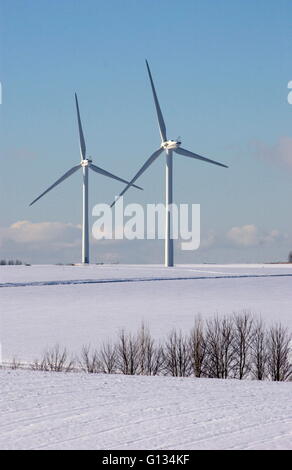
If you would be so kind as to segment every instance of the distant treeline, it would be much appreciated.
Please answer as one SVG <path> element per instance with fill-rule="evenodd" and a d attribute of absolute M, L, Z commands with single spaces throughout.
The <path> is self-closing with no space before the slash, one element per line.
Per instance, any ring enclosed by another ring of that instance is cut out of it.
<path fill-rule="evenodd" d="M 24 265 L 29 266 L 29 264 L 25 263 L 20 260 L 16 259 L 17 260 L 9 260 L 1 259 L 0 261 L 0 265 L 8 265 L 15 266 Z"/>

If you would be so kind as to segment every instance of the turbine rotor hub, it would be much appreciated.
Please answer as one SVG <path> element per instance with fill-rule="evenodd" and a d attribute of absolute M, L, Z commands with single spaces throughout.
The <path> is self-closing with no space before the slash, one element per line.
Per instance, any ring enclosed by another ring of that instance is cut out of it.
<path fill-rule="evenodd" d="M 170 140 L 162 142 L 161 146 L 165 149 L 167 150 L 168 149 L 170 150 L 178 148 L 181 144 L 181 142 L 177 140 Z"/>
<path fill-rule="evenodd" d="M 81 160 L 81 166 L 84 167 L 88 166 L 92 161 L 91 159 L 83 159 L 85 160 Z"/>

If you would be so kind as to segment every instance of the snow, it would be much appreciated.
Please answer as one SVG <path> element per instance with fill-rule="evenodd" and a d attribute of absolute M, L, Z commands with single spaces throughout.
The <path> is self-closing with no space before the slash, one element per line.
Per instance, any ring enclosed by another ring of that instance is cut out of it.
<path fill-rule="evenodd" d="M 62 281 L 78 281 L 82 282 L 91 281 L 120 281 L 127 280 L 131 281 L 144 279 L 153 280 L 175 278 L 185 279 L 192 278 L 228 277 L 283 276 L 292 276 L 292 264 L 251 264 L 217 265 L 182 265 L 171 268 L 166 268 L 160 265 L 120 265 L 87 265 L 63 266 L 45 265 L 23 266 L 0 266 L 0 287 L 17 286 L 22 285 L 26 286 L 31 285 L 36 282 L 40 285 L 54 284 L 58 285 Z"/>
<path fill-rule="evenodd" d="M 87 375 L 83 373 L 49 373 L 24 370 L 0 370 L 1 397 L 0 402 L 0 449 L 287 449 L 292 449 L 291 382 L 283 383 L 229 380 L 111 375 Z M 261 316 L 266 323 L 281 322 L 291 329 L 292 281 L 292 265 L 188 265 L 167 269 L 161 266 L 122 266 L 118 265 L 86 266 L 0 266 L 0 338 L 4 361 L 15 357 L 25 362 L 40 357 L 44 349 L 58 343 L 77 355 L 84 344 L 100 345 L 102 341 L 115 337 L 122 327 L 134 332 L 143 322 L 148 325 L 154 337 L 162 339 L 173 327 L 187 332 L 193 325 L 195 315 L 199 313 L 204 318 L 247 310 Z"/>
<path fill-rule="evenodd" d="M 1 370 L 0 375 L 1 398 L 0 405 L 0 449 L 174 449 L 292 449 L 292 438 L 291 383 L 205 379 L 108 375 L 88 375 L 81 373 L 53 373 Z"/>
<path fill-rule="evenodd" d="M 173 327 L 187 332 L 193 325 L 195 315 L 199 313 L 204 317 L 227 314 L 231 314 L 235 311 L 249 310 L 263 318 L 267 324 L 280 321 L 291 329 L 292 323 L 291 315 L 292 295 L 292 265 L 278 264 L 280 265 L 189 265 L 166 268 L 156 265 L 138 266 L 134 265 L 70 266 L 0 266 L 0 339 L 2 347 L 3 360 L 9 360 L 15 357 L 24 361 L 39 358 L 44 349 L 57 343 L 67 347 L 74 354 L 79 354 L 83 344 L 98 345 L 109 338 L 115 338 L 119 330 L 123 328 L 134 331 L 144 322 L 148 325 L 154 337 L 162 339 Z"/>

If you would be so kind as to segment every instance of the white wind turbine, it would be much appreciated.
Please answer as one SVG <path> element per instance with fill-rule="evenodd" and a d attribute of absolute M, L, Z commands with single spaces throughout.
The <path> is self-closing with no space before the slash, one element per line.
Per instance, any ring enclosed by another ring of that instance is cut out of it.
<path fill-rule="evenodd" d="M 83 172 L 83 205 L 82 228 L 82 264 L 89 264 L 89 233 L 88 210 L 88 169 L 107 177 L 117 180 L 139 189 L 141 188 L 93 164 L 91 159 L 86 157 L 86 146 L 81 121 L 77 96 L 75 92 L 75 96 L 79 133 L 81 162 L 69 170 L 39 196 L 31 202 L 30 206 L 32 205 L 48 192 L 81 168 Z"/>
<path fill-rule="evenodd" d="M 128 189 L 160 155 L 164 150 L 166 153 L 166 198 L 165 243 L 165 267 L 172 267 L 174 264 L 173 245 L 173 241 L 171 237 L 171 215 L 170 206 L 173 201 L 173 152 L 188 157 L 204 161 L 227 168 L 227 166 L 213 160 L 206 158 L 182 148 L 180 140 L 168 140 L 166 134 L 166 128 L 165 124 L 158 100 L 148 62 L 146 59 L 146 64 L 151 85 L 154 100 L 157 114 L 159 127 L 161 138 L 161 143 L 160 148 L 153 153 L 136 174 L 112 204 L 111 208 L 117 201 Z"/>

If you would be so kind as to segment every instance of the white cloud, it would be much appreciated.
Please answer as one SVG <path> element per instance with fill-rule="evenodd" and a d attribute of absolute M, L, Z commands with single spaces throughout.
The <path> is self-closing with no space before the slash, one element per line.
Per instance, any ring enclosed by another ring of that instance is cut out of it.
<path fill-rule="evenodd" d="M 76 224 L 56 222 L 34 222 L 25 220 L 14 222 L 10 227 L 0 228 L 0 258 L 7 259 L 20 259 L 26 262 L 34 263 L 79 262 L 81 254 L 81 226 Z M 194 262 L 221 260 L 233 262 L 234 250 L 227 250 L 232 246 L 243 256 L 247 256 L 248 252 L 253 252 L 252 258 L 254 262 L 258 260 L 257 255 L 257 247 L 262 246 L 269 250 L 269 258 L 271 255 L 270 251 L 283 253 L 283 249 L 288 252 L 289 246 L 283 245 L 284 240 L 288 241 L 287 235 L 281 233 L 277 230 L 265 231 L 252 224 L 232 227 L 227 233 L 216 233 L 210 230 L 202 234 L 202 242 L 201 247 L 194 255 Z M 163 241 L 153 241 L 103 240 L 96 240 L 92 238 L 90 244 L 92 262 L 133 262 L 138 263 L 163 262 Z M 178 263 L 182 256 L 182 252 L 177 250 L 176 258 Z M 283 254 L 277 255 L 276 256 L 279 260 Z M 192 262 L 189 256 L 187 262 Z"/>
<path fill-rule="evenodd" d="M 34 223 L 26 220 L 13 223 L 10 227 L 0 229 L 0 244 L 2 245 L 8 241 L 20 244 L 26 244 L 24 245 L 34 244 L 55 243 L 59 245 L 60 247 L 71 246 L 78 242 L 80 244 L 81 230 L 81 226 L 69 223 L 51 222 L 44 222 Z"/>
<path fill-rule="evenodd" d="M 272 243 L 277 240 L 285 238 L 285 235 L 280 234 L 279 230 L 273 230 L 269 232 L 265 232 L 260 230 L 254 225 L 245 225 L 240 227 L 234 227 L 229 230 L 227 234 L 227 239 L 231 241 L 234 245 L 238 246 L 247 247 L 260 245 Z"/>
<path fill-rule="evenodd" d="M 79 262 L 81 254 L 82 227 L 78 224 L 55 222 L 34 222 L 23 220 L 14 223 L 8 227 L 0 227 L 0 257 L 4 259 L 13 259 L 18 258 L 27 262 L 47 263 L 54 262 Z M 92 238 L 90 241 L 92 262 L 98 261 L 109 262 L 114 262 L 119 261 L 121 248 L 117 241 L 105 240 L 96 240 Z M 122 251 L 129 251 L 129 247 L 125 250 L 123 247 Z"/>

